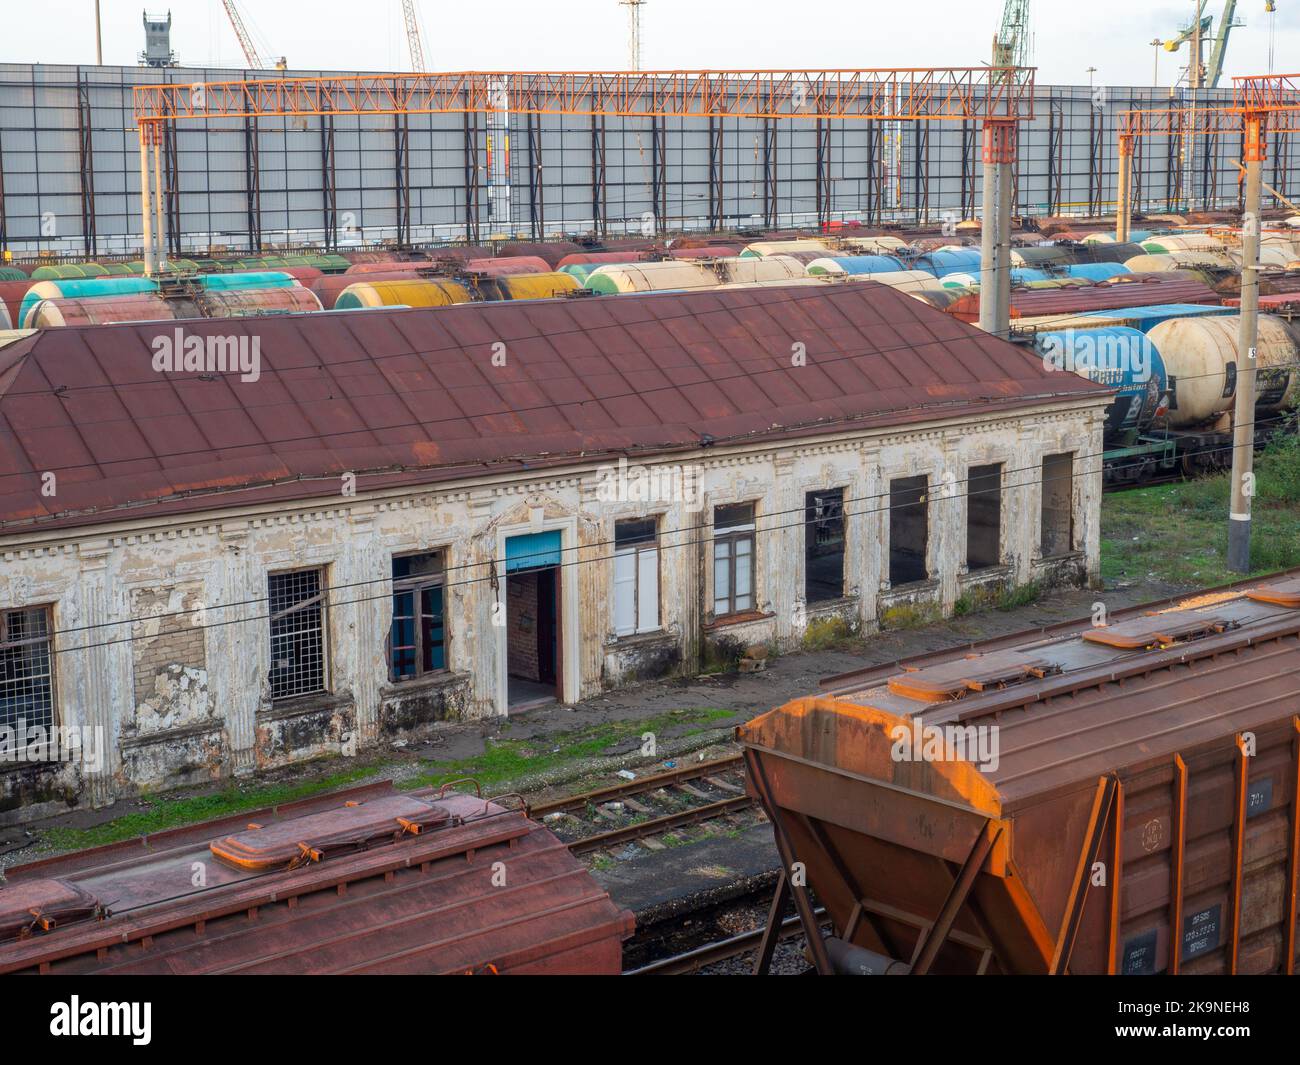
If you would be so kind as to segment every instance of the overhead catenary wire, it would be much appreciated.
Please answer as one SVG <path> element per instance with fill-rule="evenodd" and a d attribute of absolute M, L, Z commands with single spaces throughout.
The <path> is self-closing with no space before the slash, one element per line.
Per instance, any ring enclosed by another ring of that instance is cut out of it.
<path fill-rule="evenodd" d="M 60 512 L 45 517 L 14 519 L 0 523 L 0 534 L 13 529 L 37 528 L 74 517 L 122 512 L 187 499 L 223 496 L 295 483 L 336 480 L 347 474 L 354 477 L 426 472 L 447 469 L 469 469 L 479 465 L 489 470 L 493 465 L 533 461 L 536 468 L 558 466 L 555 460 L 593 458 L 591 451 L 549 452 L 545 457 L 524 453 L 502 456 L 488 460 L 463 460 L 442 463 L 408 464 L 331 471 L 246 482 L 239 485 L 186 490 L 163 496 L 154 496 L 139 500 L 129 500 L 106 507 Z M 829 424 L 824 418 L 808 422 L 796 423 L 756 433 L 737 434 L 730 437 L 711 437 L 707 446 L 732 444 L 777 432 L 789 432 Z M 30 471 L 26 476 L 41 477 L 47 474 L 86 468 L 98 468 L 101 463 L 83 463 Z M 352 430 L 337 435 L 382 431 L 425 426 L 431 422 L 414 422 Z M 647 445 L 643 455 L 662 455 L 691 449 L 689 445 L 676 445 L 666 448 L 659 445 Z M 1067 398 L 1075 393 L 1053 393 L 1028 394 L 1020 399 L 1027 402 L 1038 400 L 1045 402 Z M 561 404 L 546 404 L 533 408 L 515 408 L 508 413 L 520 413 L 579 405 L 595 400 L 584 400 Z M 974 401 L 954 400 L 917 407 L 894 408 L 893 411 L 924 409 L 938 411 L 945 407 Z M 602 457 L 618 454 L 627 457 L 638 453 L 634 447 L 624 447 L 612 452 L 599 452 Z M 1300 363 L 1285 363 L 1266 368 L 1260 372 L 1269 372 L 1300 367 Z M 1179 376 L 1183 381 L 1220 376 L 1219 372 Z M 275 443 L 303 442 L 319 439 L 314 435 L 297 438 L 282 438 Z M 894 350 L 910 350 L 910 345 L 899 349 L 874 349 L 861 355 L 884 354 Z M 855 354 L 818 360 L 818 364 L 859 357 Z M 113 460 L 117 462 L 147 461 L 155 455 Z M 876 411 L 861 416 L 859 420 L 878 417 L 892 411 Z M 173 455 L 206 454 L 212 448 L 201 451 L 174 451 Z M 841 419 L 833 424 L 851 428 L 854 419 Z M 622 398 L 640 396 L 650 389 L 623 394 Z M 263 443 L 235 445 L 240 448 L 267 446 Z M 739 374 L 736 379 L 749 379 L 750 374 Z M 712 384 L 728 378 L 710 378 Z M 418 394 L 421 390 L 409 390 L 404 394 Z M 620 398 L 620 396 L 607 396 L 602 399 Z M 775 367 L 783 371 L 789 367 Z"/>
<path fill-rule="evenodd" d="M 240 624 L 271 620 L 273 614 L 267 613 L 212 622 L 206 621 L 206 614 L 214 610 L 269 603 L 269 596 L 246 600 L 236 603 L 204 605 L 183 610 L 124 618 L 61 630 L 51 630 L 41 636 L 41 641 L 53 641 L 56 636 L 198 614 L 204 615 L 204 620 L 190 627 L 206 630 Z M 322 608 L 327 611 L 389 598 L 393 593 L 391 575 L 326 588 Z M 501 560 L 494 558 L 447 568 L 456 569 L 490 566 L 492 571 L 485 575 L 454 581 L 443 581 L 439 586 L 445 589 L 495 582 L 501 579 L 496 570 Z M 927 491 L 919 501 L 886 505 L 852 512 L 843 511 L 841 518 L 865 517 L 905 507 L 955 501 L 959 495 L 934 497 Z M 377 584 L 389 585 L 391 589 L 379 594 L 332 602 L 328 599 L 331 591 L 373 586 Z M 51 647 L 50 654 L 61 654 L 107 647 L 133 642 L 137 637 L 129 636 L 65 647 Z M 594 558 L 578 559 L 540 568 L 568 569 L 608 562 L 616 558 L 616 554 L 605 554 Z M 755 536 L 785 531 L 817 523 L 819 519 L 805 520 L 753 529 Z M 671 544 L 661 544 L 656 537 L 656 548 L 659 552 L 703 545 L 713 542 L 711 535 Z M 589 544 L 581 544 L 561 548 L 561 554 L 607 546 L 614 541 L 605 540 Z M 1002 486 L 999 491 L 1025 488 L 1047 483 L 1044 477 Z M 1071 481 L 1101 472 L 1096 468 L 1072 471 L 1069 477 Z M 855 502 L 886 498 L 893 492 L 882 492 L 847 500 Z M 808 511 L 806 506 L 771 513 L 763 518 Z M 712 522 L 692 528 L 671 531 L 675 533 L 691 533 L 704 529 L 712 530 Z M 1235 445 L 1229 444 L 1200 454 L 1232 451 Z M 969 483 L 967 478 L 941 483 L 955 485 Z M 1054 481 L 1067 478 L 1049 478 Z M 309 562 L 304 568 L 313 568 Z M 295 608 L 290 608 L 289 613 L 295 612 Z M 525 555 L 520 558 L 536 557 Z"/>
<path fill-rule="evenodd" d="M 256 871 L 217 883 L 205 883 L 191 890 L 122 907 L 115 907 L 112 901 L 104 906 L 104 918 L 108 919 L 163 904 L 209 894 L 227 888 L 261 880 L 290 870 L 275 868 Z M 518 813 L 527 813 L 527 804 L 523 810 L 499 806 L 495 811 L 490 808 L 494 802 L 510 798 L 514 793 L 483 798 L 484 806 L 482 813 L 464 817 L 464 823 L 478 823 Z M 1148 648 L 1121 650 L 1113 656 L 1112 662 L 1123 664 L 1152 653 Z M 1085 663 L 1074 665 L 1065 664 L 1051 679 L 1056 679 L 1092 669 L 1092 664 Z M 1273 620 L 1270 615 L 1240 619 L 1238 630 L 1263 625 Z M 78 927 L 83 921 L 66 922 L 59 927 Z M 1073 638 L 1073 633 L 1064 633 L 1054 638 L 1058 640 Z M 174 848 L 183 851 L 190 848 L 187 844 Z M 102 871 L 92 868 L 90 873 L 97 875 Z M 442 785 L 443 791 L 453 782 Z M 1097 683 L 1106 683 L 1105 677 Z M 951 648 L 958 652 L 962 648 Z"/>
<path fill-rule="evenodd" d="M 93 511 L 97 515 L 140 505 L 156 505 L 169 499 L 190 498 L 198 494 L 230 494 L 294 481 L 336 478 L 345 473 L 360 475 L 454 469 L 475 465 L 471 460 L 453 462 L 379 467 L 362 470 L 339 470 L 317 475 L 297 476 L 271 481 L 208 490 L 191 490 L 165 497 L 157 496 L 143 501 L 126 501 Z M 505 414 L 519 414 L 555 411 L 623 398 L 639 398 L 652 393 L 679 389 L 682 385 L 673 383 L 591 398 L 549 402 L 495 412 L 478 417 L 495 417 Z M 285 444 L 316 441 L 320 435 L 314 433 L 241 444 L 169 451 L 169 457 L 207 455 L 217 451 L 224 453 L 251 448 L 266 449 Z M 952 341 L 937 339 L 927 341 L 889 346 L 827 357 L 813 356 L 810 362 L 819 366 L 939 345 L 948 345 Z M 784 364 L 785 355 L 765 354 L 752 362 L 765 364 L 763 369 L 713 377 L 697 383 L 701 385 L 713 385 L 735 380 L 748 380 L 760 374 L 786 372 L 800 368 Z M 369 425 L 339 432 L 338 436 L 371 434 L 406 428 L 422 428 L 447 422 L 460 422 L 466 420 L 466 415 L 455 415 L 444 418 L 421 419 L 378 426 Z M 462 350 L 461 344 L 448 347 L 397 352 L 370 358 L 296 368 L 302 370 L 322 370 L 349 363 L 371 363 L 385 359 L 418 357 L 449 350 Z M 95 461 L 34 469 L 27 475 L 38 477 L 48 474 L 73 470 L 102 468 L 104 463 Z M 32 527 L 71 516 L 66 512 L 50 517 L 0 522 L 0 533 L 15 527 Z M 141 382 L 121 382 L 109 385 L 67 386 L 54 390 L 56 395 L 75 389 L 114 389 L 131 384 L 165 384 L 156 376 Z M 574 381 L 576 374 L 506 382 L 524 388 L 553 381 Z M 225 408 L 204 409 L 204 414 L 265 409 L 284 404 L 259 404 Z M 483 385 L 441 387 L 434 389 L 405 389 L 402 395 L 416 395 L 428 392 L 443 394 L 453 388 L 474 389 Z M 1074 393 L 1049 392 L 1019 397 L 1024 400 L 1066 398 Z M 136 419 L 123 418 L 92 421 L 78 421 L 79 426 L 102 424 L 134 423 Z M 113 463 L 154 461 L 158 456 L 152 454 L 113 459 Z M 654 367 L 662 373 L 672 369 L 702 369 L 696 362 L 676 367 Z M 586 452 L 556 452 L 546 457 L 548 462 L 554 458 L 586 454 Z M 51 390 L 32 390 L 26 393 L 13 391 L 7 395 L 31 394 L 50 395 Z M 720 309 L 693 315 L 677 315 L 672 318 L 698 317 L 702 314 L 725 313 Z M 744 439 L 752 434 L 730 438 L 715 438 L 714 443 Z M 799 428 L 826 423 L 821 419 L 788 428 Z M 581 333 L 586 331 L 578 329 L 548 333 L 548 337 L 570 332 Z M 746 365 L 751 361 L 731 359 L 730 365 Z M 512 462 L 511 456 L 502 456 L 492 462 Z M 13 429 L 0 429 L 0 434 L 17 435 Z M 1187 380 L 1199 376 L 1216 376 L 1215 375 L 1183 375 L 1181 379 Z M 1265 369 L 1284 369 L 1290 363 Z M 668 319 L 659 318 L 646 321 L 663 321 Z M 766 366 L 777 359 L 778 365 Z M 1068 314 L 1063 320 L 1076 317 Z M 941 404 L 928 405 L 937 409 Z M 872 412 L 871 417 L 884 412 Z"/>
<path fill-rule="evenodd" d="M 333 370 L 340 367 L 384 363 L 393 359 L 404 359 L 465 350 L 469 345 L 458 343 L 418 349 L 410 348 L 399 351 L 368 355 L 358 358 L 314 363 L 288 367 L 259 367 L 259 374 L 276 376 L 314 371 Z M 60 397 L 71 393 L 115 390 L 128 387 L 165 384 L 176 375 L 154 370 L 149 378 L 78 385 L 66 384 L 37 389 L 9 390 L 4 393 L 4 398 L 19 396 L 51 396 Z M 344 312 L 334 311 L 320 313 L 341 318 L 346 315 L 361 315 L 377 312 L 397 312 L 405 310 L 437 310 L 456 313 L 457 308 L 491 306 L 525 306 L 531 304 L 553 308 L 557 304 L 551 300 L 522 300 L 473 302 L 442 308 L 405 308 L 398 306 Z M 657 316 L 651 316 L 633 321 L 622 321 L 600 328 L 609 328 L 615 325 L 624 328 L 687 320 L 695 321 L 717 315 L 735 316 L 736 307 L 721 307 Z M 833 292 L 841 288 L 852 291 L 853 286 L 864 284 L 862 280 L 825 282 L 825 289 L 798 286 L 791 296 L 767 296 L 759 305 L 762 309 L 772 304 L 798 304 L 806 293 Z M 548 330 L 535 336 L 515 338 L 515 342 L 584 335 L 591 331 L 590 325 L 564 329 Z M 160 329 L 173 331 L 183 327 L 187 320 L 167 319 L 154 322 L 130 322 L 114 323 L 108 327 L 138 329 L 144 326 L 155 325 Z M 890 347 L 876 348 L 856 354 L 851 353 L 845 358 L 855 358 L 862 354 L 906 350 L 938 343 L 952 343 L 938 340 Z M 184 374 L 186 381 L 212 383 L 221 379 L 217 374 Z M 618 294 L 639 297 L 667 297 L 681 294 L 661 290 Z M 1079 312 L 1063 312 L 1058 316 L 1044 316 L 1045 322 L 1054 320 L 1065 321 L 1077 319 Z M 719 290 L 716 285 L 683 291 L 687 295 L 706 295 Z M 731 291 L 749 291 L 758 296 L 773 292 L 781 286 L 774 285 L 765 288 L 726 290 Z M 551 378 L 530 379 L 516 383 L 527 384 L 533 381 L 572 380 L 576 375 L 567 374 Z M 564 403 L 549 403 L 537 409 L 551 409 L 564 406 L 570 406 L 583 401 L 569 401 Z M 510 342 L 498 337 L 480 344 L 490 352 L 493 343 L 498 341 L 509 346 Z M 192 319 L 187 321 L 209 322 L 213 321 L 245 322 L 250 320 L 246 319 Z M 472 385 L 448 386 L 445 390 L 459 390 L 479 387 Z M 910 297 L 911 291 L 884 286 L 890 290 Z M 1011 343 L 1008 338 L 981 331 L 975 335 L 993 336 Z M 242 405 L 218 410 L 233 411 L 249 409 Z M 743 365 L 750 361 L 732 358 L 730 362 Z M 133 419 L 103 419 L 100 423 L 116 421 L 129 421 Z M 945 319 L 954 322 L 961 321 L 945 314 Z M 765 356 L 751 361 L 757 363 L 772 356 Z M 686 363 L 681 368 L 699 366 L 694 363 Z M 808 279 L 796 277 L 788 280 L 795 282 Z M 1036 325 L 1045 323 L 1036 318 Z"/>

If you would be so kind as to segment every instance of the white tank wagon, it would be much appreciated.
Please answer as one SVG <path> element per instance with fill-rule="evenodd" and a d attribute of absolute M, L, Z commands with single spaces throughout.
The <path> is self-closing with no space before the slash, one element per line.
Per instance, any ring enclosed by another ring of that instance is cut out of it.
<path fill-rule="evenodd" d="M 1234 404 L 1237 383 L 1239 315 L 1171 319 L 1153 327 L 1148 335 L 1164 359 L 1169 376 L 1170 401 L 1167 425 L 1176 429 L 1199 427 L 1223 421 Z M 1259 315 L 1257 349 L 1256 410 L 1269 414 L 1288 406 L 1296 391 L 1297 364 L 1300 360 L 1300 341 L 1285 321 L 1272 315 Z"/>

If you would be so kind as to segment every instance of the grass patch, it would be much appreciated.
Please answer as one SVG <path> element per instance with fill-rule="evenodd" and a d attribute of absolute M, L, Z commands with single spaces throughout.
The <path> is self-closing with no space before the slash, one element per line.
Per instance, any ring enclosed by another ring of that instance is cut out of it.
<path fill-rule="evenodd" d="M 1211 586 L 1232 582 L 1242 577 L 1226 567 L 1229 475 L 1223 472 L 1184 483 L 1107 494 L 1102 501 L 1101 561 L 1102 577 L 1108 580 L 1160 580 L 1174 584 Z M 1300 436 L 1280 433 L 1258 457 L 1255 465 L 1256 487 L 1252 509 L 1251 573 L 1259 575 L 1300 565 Z"/>
<path fill-rule="evenodd" d="M 304 782 L 266 785 L 246 788 L 234 785 L 209 794 L 179 798 L 160 798 L 152 801 L 149 808 L 88 828 L 53 827 L 45 833 L 45 840 L 52 847 L 67 850 L 77 850 L 109 844 L 176 827 L 305 798 L 317 793 L 353 784 L 375 773 L 378 767 L 375 762 Z"/>
<path fill-rule="evenodd" d="M 701 708 L 671 711 L 648 719 L 612 722 L 529 740 L 489 740 L 487 750 L 479 756 L 453 762 L 425 762 L 428 770 L 400 783 L 403 789 L 440 785 L 459 778 L 472 777 L 488 792 L 526 777 L 533 777 L 573 762 L 599 757 L 613 745 L 649 732 L 659 735 L 669 729 L 694 726 L 687 734 L 706 732 L 711 723 L 735 716 L 733 710 Z"/>
<path fill-rule="evenodd" d="M 490 740 L 488 750 L 477 758 L 445 763 L 425 762 L 426 771 L 397 785 L 402 790 L 440 784 L 463 777 L 475 777 L 487 792 L 513 780 L 543 772 L 577 760 L 599 756 L 613 744 L 651 731 L 657 734 L 690 725 L 681 735 L 696 735 L 708 731 L 712 723 L 734 716 L 733 710 L 704 708 L 672 711 L 645 720 L 610 723 L 533 740 Z M 381 771 L 385 762 L 373 761 L 306 781 L 247 787 L 233 784 L 214 792 L 196 796 L 153 799 L 148 808 L 88 828 L 54 827 L 45 832 L 45 843 L 60 850 L 79 850 L 117 842 L 168 829 L 297 800 L 357 783 Z"/>
<path fill-rule="evenodd" d="M 1042 587 L 1036 582 L 1031 582 L 1014 587 L 1005 589 L 998 594 L 993 602 L 997 610 L 1008 611 L 1029 605 L 1037 601 L 1042 593 Z"/>
<path fill-rule="evenodd" d="M 860 636 L 856 622 L 838 616 L 810 619 L 801 640 L 802 648 L 807 651 L 817 651 L 839 649 L 857 645 L 860 641 Z"/>
<path fill-rule="evenodd" d="M 917 603 L 901 603 L 886 609 L 880 617 L 880 628 L 890 630 L 902 630 L 922 627 L 942 619 L 942 611 L 940 605 L 932 601 Z"/>

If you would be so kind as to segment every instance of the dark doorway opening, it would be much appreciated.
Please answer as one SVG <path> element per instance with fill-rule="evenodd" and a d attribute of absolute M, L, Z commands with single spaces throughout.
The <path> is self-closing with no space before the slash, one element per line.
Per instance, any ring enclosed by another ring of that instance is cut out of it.
<path fill-rule="evenodd" d="M 890 484 L 889 552 L 888 569 L 891 586 L 896 587 L 926 580 L 928 576 L 928 478 L 924 476 L 893 479 Z"/>
<path fill-rule="evenodd" d="M 561 580 L 558 566 L 511 572 L 506 579 L 506 603 L 508 703 L 511 710 L 562 699 L 561 641 L 559 605 Z"/>
<path fill-rule="evenodd" d="M 970 467 L 968 476 L 967 545 L 967 569 L 972 572 L 1000 565 L 1001 501 L 1002 463 Z"/>
<path fill-rule="evenodd" d="M 844 595 L 844 558 L 845 546 L 843 500 L 843 489 L 832 489 L 805 493 L 805 602 L 813 603 L 839 599 Z"/>

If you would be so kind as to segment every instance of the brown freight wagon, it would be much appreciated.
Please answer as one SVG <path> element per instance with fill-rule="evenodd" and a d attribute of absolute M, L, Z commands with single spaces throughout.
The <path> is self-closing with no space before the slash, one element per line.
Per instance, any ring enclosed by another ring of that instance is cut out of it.
<path fill-rule="evenodd" d="M 433 790 L 398 792 L 384 782 L 16 867 L 0 891 L 0 974 L 321 974 L 620 973 L 623 940 L 634 932 L 633 915 L 618 908 L 564 843 L 508 802 Z"/>
<path fill-rule="evenodd" d="M 831 679 L 827 694 L 793 701 L 740 727 L 751 789 L 770 814 L 784 869 L 774 915 L 791 892 L 806 928 L 813 919 L 808 887 L 826 909 L 834 930 L 809 945 L 821 972 L 1062 973 L 1291 973 L 1295 972 L 1300 736 L 1300 570 L 1259 583 L 1236 585 L 1189 600 L 1115 614 L 1105 626 L 1082 622 L 931 655 L 894 667 Z M 762 958 L 770 958 L 771 928 Z"/>

